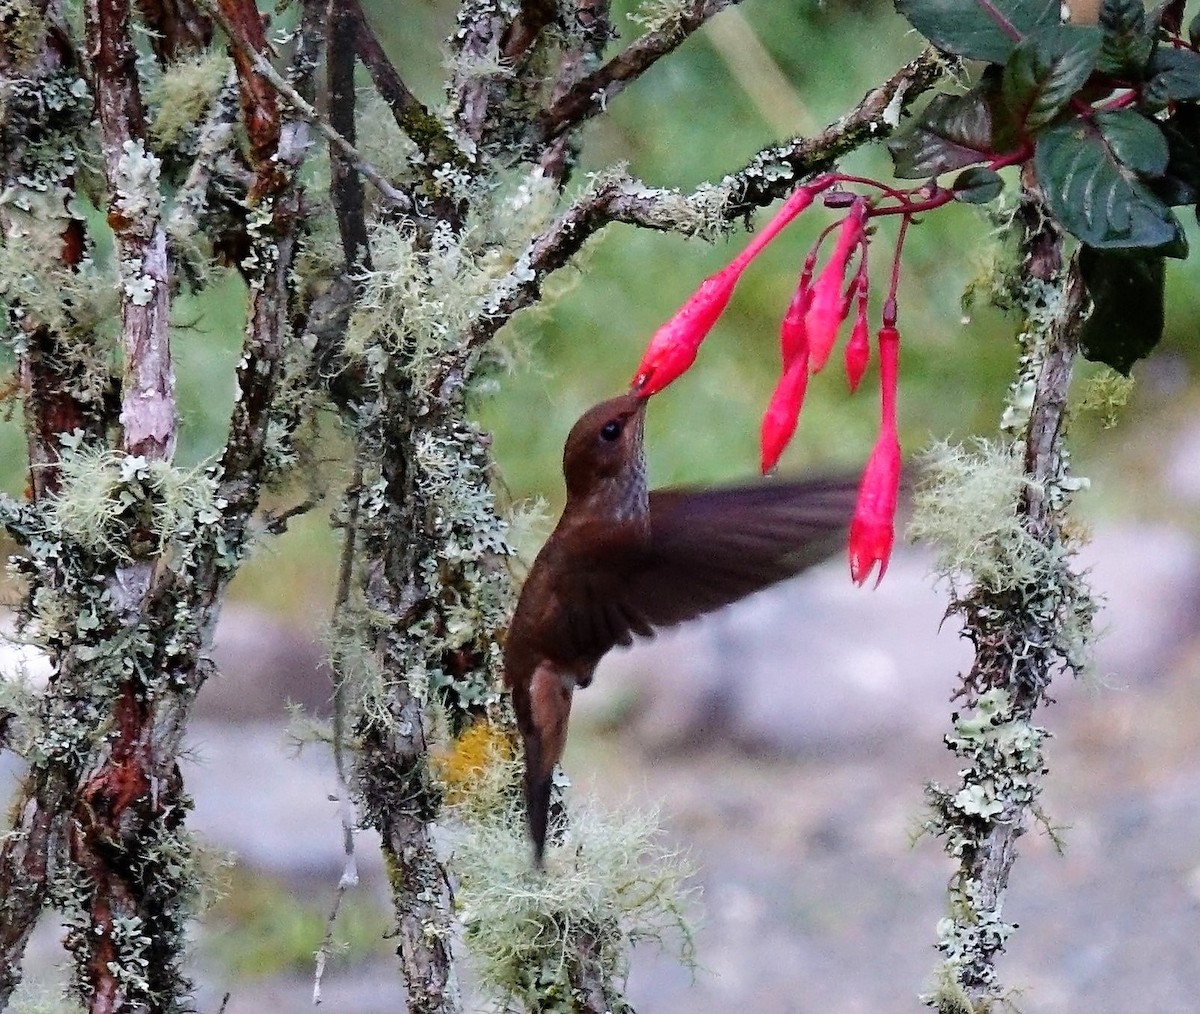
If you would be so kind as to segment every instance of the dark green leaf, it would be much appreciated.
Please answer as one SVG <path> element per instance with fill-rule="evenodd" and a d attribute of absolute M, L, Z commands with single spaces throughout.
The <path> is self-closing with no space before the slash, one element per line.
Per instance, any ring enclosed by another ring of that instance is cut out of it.
<path fill-rule="evenodd" d="M 1133 168 L 1118 157 L 1109 136 L 1116 138 L 1118 148 L 1137 165 L 1153 165 L 1157 159 L 1156 144 L 1142 126 L 1122 122 L 1136 113 L 1126 110 L 1099 115 L 1095 125 L 1076 119 L 1047 128 L 1037 139 L 1033 163 L 1035 172 L 1051 211 L 1063 227 L 1082 242 L 1101 249 L 1157 248 L 1178 242 L 1181 228 L 1169 208 L 1139 180 Z M 1152 123 L 1138 117 L 1156 131 Z"/>
<path fill-rule="evenodd" d="M 1104 73 L 1139 79 L 1153 49 L 1154 36 L 1147 23 L 1143 0 L 1102 0 L 1098 20 L 1103 33 L 1103 40 L 1097 69 Z"/>
<path fill-rule="evenodd" d="M 1160 124 L 1168 143 L 1169 158 L 1166 170 L 1161 178 L 1153 182 L 1152 189 L 1168 204 L 1173 206 L 1195 204 L 1200 197 L 1200 109 L 1193 104 L 1180 105 L 1169 119 Z"/>
<path fill-rule="evenodd" d="M 1091 75 L 1100 50 L 1101 36 L 1094 28 L 1055 27 L 1033 35 L 1016 47 L 1004 67 L 1001 90 L 1003 105 L 1018 136 L 1033 134 L 1050 123 Z"/>
<path fill-rule="evenodd" d="M 1132 110 L 1125 109 L 1095 114 L 1094 120 L 1117 160 L 1141 176 L 1157 177 L 1162 175 L 1168 165 L 1169 151 L 1166 139 L 1158 124 Z"/>
<path fill-rule="evenodd" d="M 990 159 L 993 155 L 991 97 L 995 85 L 988 79 L 963 95 L 938 94 L 934 97 L 908 129 L 889 140 L 888 149 L 893 159 L 895 176 L 904 179 L 923 179 Z"/>
<path fill-rule="evenodd" d="M 963 58 L 1003 64 L 1019 41 L 1039 29 L 1059 25 L 1060 0 L 914 0 L 896 0 L 897 9 L 923 35 L 940 48 Z"/>
<path fill-rule="evenodd" d="M 1196 15 L 1189 24 L 1188 31 L 1188 35 L 1190 43 L 1194 47 L 1200 46 L 1200 15 Z"/>
<path fill-rule="evenodd" d="M 998 196 L 1003 188 L 1003 180 L 995 171 L 982 167 L 973 167 L 965 170 L 957 176 L 951 188 L 957 200 L 969 203 L 982 204 L 990 202 Z"/>
<path fill-rule="evenodd" d="M 1093 302 L 1093 310 L 1081 330 L 1081 350 L 1087 359 L 1106 364 L 1127 376 L 1134 363 L 1149 354 L 1161 339 L 1164 325 L 1164 260 L 1161 255 L 1129 253 L 1097 250 L 1085 245 L 1080 250 L 1080 266 L 1083 279 Z"/>
<path fill-rule="evenodd" d="M 1200 100 L 1200 54 L 1186 49 L 1159 48 L 1151 59 L 1147 71 L 1149 79 L 1142 92 L 1142 106 L 1152 111 L 1164 108 L 1169 102 Z"/>

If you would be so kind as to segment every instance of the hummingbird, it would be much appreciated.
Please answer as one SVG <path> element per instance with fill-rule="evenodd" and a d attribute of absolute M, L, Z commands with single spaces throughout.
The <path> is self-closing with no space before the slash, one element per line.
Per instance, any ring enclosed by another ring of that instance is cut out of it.
<path fill-rule="evenodd" d="M 796 574 L 828 557 L 843 543 L 854 509 L 858 480 L 843 476 L 795 481 L 770 478 L 724 488 L 648 490 L 642 435 L 647 397 L 634 391 L 589 408 L 572 428 L 564 446 L 563 467 L 567 497 L 560 520 L 533 563 L 519 597 L 505 643 L 504 670 L 524 747 L 526 815 L 537 867 L 543 866 L 553 770 L 563 753 L 574 691 L 589 686 L 600 659 L 613 647 L 715 610 Z"/>

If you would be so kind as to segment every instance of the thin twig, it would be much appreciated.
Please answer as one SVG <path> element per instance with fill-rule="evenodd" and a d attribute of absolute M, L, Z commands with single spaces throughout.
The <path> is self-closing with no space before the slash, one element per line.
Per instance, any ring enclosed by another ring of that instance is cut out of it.
<path fill-rule="evenodd" d="M 537 144 L 543 146 L 607 107 L 607 102 L 661 59 L 677 48 L 717 13 L 740 0 L 691 0 L 668 24 L 647 33 L 592 73 L 582 78 L 552 104 L 536 121 Z"/>
<path fill-rule="evenodd" d="M 344 0 L 343 16 L 353 19 L 355 26 L 355 44 L 358 55 L 368 72 L 376 89 L 387 103 L 398 127 L 409 137 L 428 160 L 435 163 L 449 162 L 463 169 L 469 165 L 469 160 L 438 120 L 407 86 L 381 46 L 358 0 Z"/>
<path fill-rule="evenodd" d="M 327 10 L 326 76 L 330 125 L 352 144 L 356 141 L 355 47 L 359 26 L 350 5 L 343 0 L 330 0 Z M 370 270 L 371 260 L 364 211 L 364 198 L 361 181 L 358 173 L 336 146 L 330 145 L 330 190 L 335 210 L 347 272 L 352 274 L 360 267 Z"/>
<path fill-rule="evenodd" d="M 183 184 L 176 193 L 173 208 L 168 221 L 168 230 L 173 238 L 187 236 L 199 228 L 199 214 L 207 203 L 209 187 L 221 156 L 236 149 L 237 139 L 233 126 L 237 118 L 238 77 L 235 69 L 231 68 L 224 84 L 218 93 L 199 132 L 196 154 Z"/>
<path fill-rule="evenodd" d="M 222 27 L 232 44 L 249 59 L 255 72 L 270 84 L 292 107 L 306 121 L 344 156 L 351 166 L 372 184 L 388 204 L 397 212 L 410 216 L 414 214 L 414 205 L 411 197 L 395 187 L 372 165 L 363 158 L 356 148 L 332 127 L 309 102 L 304 99 L 251 43 L 213 0 L 198 1 Z"/>
<path fill-rule="evenodd" d="M 558 101 L 592 68 L 599 62 L 611 32 L 610 0 L 578 0 L 575 11 L 571 44 L 562 55 L 558 73 L 551 91 L 551 103 Z M 577 160 L 578 136 L 565 133 L 547 143 L 538 160 L 541 167 L 548 177 L 561 184 Z"/>
<path fill-rule="evenodd" d="M 317 952 L 314 979 L 313 1004 L 321 1003 L 321 984 L 327 959 L 332 947 L 334 927 L 342 900 L 347 890 L 358 884 L 354 836 L 354 818 L 351 803 L 346 761 L 346 732 L 347 706 L 345 676 L 340 666 L 335 663 L 333 674 L 333 739 L 332 746 L 338 789 L 338 811 L 343 833 L 343 850 L 346 862 L 337 886 L 326 923 L 326 930 L 320 947 Z M 363 472 L 361 460 L 356 458 L 352 481 L 347 493 L 348 508 L 332 619 L 335 629 L 347 606 L 353 575 Z"/>

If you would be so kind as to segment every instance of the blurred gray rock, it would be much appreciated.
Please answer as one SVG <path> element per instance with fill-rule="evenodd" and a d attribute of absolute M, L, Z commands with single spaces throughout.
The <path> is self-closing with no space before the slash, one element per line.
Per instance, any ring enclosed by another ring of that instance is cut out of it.
<path fill-rule="evenodd" d="M 1200 505 L 1200 414 L 1194 414 L 1173 436 L 1166 450 L 1162 473 L 1165 490 L 1174 497 L 1192 506 Z"/>
<path fill-rule="evenodd" d="M 212 846 L 235 853 L 241 863 L 293 880 L 313 879 L 334 885 L 344 865 L 341 827 L 336 800 L 337 784 L 329 748 L 320 743 L 297 750 L 278 721 L 232 726 L 221 722 L 194 722 L 189 729 L 188 748 L 181 765 L 188 790 L 196 803 L 191 825 Z M 359 832 L 358 856 L 360 869 L 375 873 L 382 870 L 377 837 L 372 831 Z"/>
<path fill-rule="evenodd" d="M 926 555 L 902 550 L 896 554 L 886 579 L 876 590 L 855 588 L 848 579 L 844 562 L 837 560 L 722 611 L 606 657 L 591 689 L 576 696 L 581 717 L 619 722 L 650 749 L 700 748 L 728 741 L 751 750 L 797 754 L 821 753 L 840 745 L 903 732 L 915 735 L 941 729 L 955 674 L 971 659 L 952 622 L 942 623 L 948 596 L 931 588 Z"/>
<path fill-rule="evenodd" d="M 1096 622 L 1101 635 L 1096 652 L 1097 674 L 1102 681 L 1117 687 L 1141 683 L 1161 676 L 1183 647 L 1200 632 L 1200 544 L 1189 534 L 1169 526 L 1126 523 L 1097 527 L 1090 542 L 1080 550 L 1079 564 L 1090 571 L 1091 584 L 1101 599 L 1101 610 Z"/>
<path fill-rule="evenodd" d="M 203 687 L 195 710 L 199 718 L 231 722 L 253 722 L 271 718 L 282 719 L 286 717 L 288 701 L 300 704 L 311 714 L 328 714 L 331 694 L 330 674 L 325 664 L 325 648 L 311 629 L 305 629 L 258 608 L 241 604 L 229 604 L 222 611 L 215 631 L 212 655 L 218 671 Z"/>

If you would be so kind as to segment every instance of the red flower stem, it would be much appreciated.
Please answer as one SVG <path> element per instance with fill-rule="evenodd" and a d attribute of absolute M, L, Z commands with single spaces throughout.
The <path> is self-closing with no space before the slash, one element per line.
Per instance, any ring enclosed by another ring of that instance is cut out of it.
<path fill-rule="evenodd" d="M 1129 91 L 1124 94 L 1118 96 L 1098 106 L 1094 107 L 1095 111 L 1104 112 L 1113 111 L 1128 107 L 1134 104 L 1139 100 L 1139 94 L 1135 91 Z"/>
<path fill-rule="evenodd" d="M 922 201 L 915 201 L 889 207 L 876 207 L 868 210 L 868 217 L 872 218 L 893 215 L 901 215 L 908 216 L 942 207 L 954 200 L 955 192 L 947 189 L 938 189 L 932 197 Z"/>
<path fill-rule="evenodd" d="M 913 191 L 903 191 L 878 181 L 869 178 L 845 174 L 836 174 L 835 179 L 840 183 L 851 183 L 878 188 L 889 196 L 898 200 L 906 200 Z"/>
<path fill-rule="evenodd" d="M 894 435 L 897 431 L 897 410 L 896 403 L 898 383 L 898 365 L 899 335 L 894 326 L 885 324 L 880 330 L 877 336 L 879 356 L 881 399 L 881 431 Z"/>
<path fill-rule="evenodd" d="M 911 219 L 907 216 L 902 219 L 897 238 L 891 270 L 889 286 L 884 305 L 882 322 L 885 327 L 894 327 L 897 315 L 896 298 L 898 287 L 902 251 L 907 232 Z"/>

